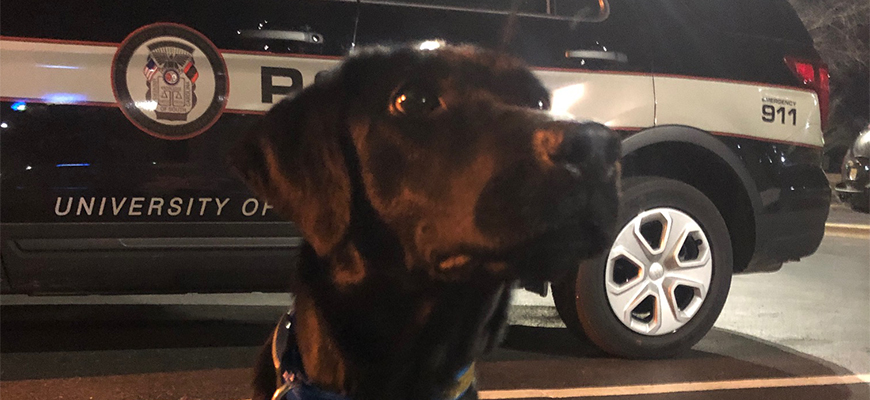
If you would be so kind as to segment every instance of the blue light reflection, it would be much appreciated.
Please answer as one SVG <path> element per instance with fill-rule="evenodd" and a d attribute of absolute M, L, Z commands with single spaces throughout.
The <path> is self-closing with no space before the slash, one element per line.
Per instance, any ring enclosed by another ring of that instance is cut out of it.
<path fill-rule="evenodd" d="M 80 67 L 74 66 L 63 65 L 43 64 L 38 64 L 37 66 L 44 68 L 55 69 L 59 69 L 76 70 L 80 69 Z"/>
<path fill-rule="evenodd" d="M 87 100 L 86 96 L 81 94 L 69 93 L 51 93 L 42 97 L 42 100 L 50 104 L 66 104 L 83 102 Z"/>

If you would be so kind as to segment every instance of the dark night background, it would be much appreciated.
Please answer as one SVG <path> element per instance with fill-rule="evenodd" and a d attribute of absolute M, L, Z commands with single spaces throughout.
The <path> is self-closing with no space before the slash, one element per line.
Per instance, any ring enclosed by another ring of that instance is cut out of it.
<path fill-rule="evenodd" d="M 870 3 L 866 0 L 789 0 L 798 13 L 814 40 L 816 47 L 829 66 L 831 79 L 831 112 L 825 134 L 826 169 L 831 172 L 838 172 L 843 156 L 861 130 L 867 127 L 870 122 L 870 63 Z"/>

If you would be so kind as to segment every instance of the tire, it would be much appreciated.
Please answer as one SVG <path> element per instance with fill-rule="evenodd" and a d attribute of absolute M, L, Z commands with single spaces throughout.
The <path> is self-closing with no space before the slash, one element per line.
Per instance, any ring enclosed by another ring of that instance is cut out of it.
<path fill-rule="evenodd" d="M 656 177 L 635 177 L 624 180 L 617 234 L 609 251 L 596 258 L 582 262 L 575 275 L 553 285 L 553 296 L 560 316 L 571 331 L 612 355 L 629 358 L 657 359 L 670 357 L 692 347 L 710 330 L 722 310 L 730 288 L 733 265 L 731 242 L 725 222 L 712 202 L 702 193 L 693 187 L 679 181 Z"/>

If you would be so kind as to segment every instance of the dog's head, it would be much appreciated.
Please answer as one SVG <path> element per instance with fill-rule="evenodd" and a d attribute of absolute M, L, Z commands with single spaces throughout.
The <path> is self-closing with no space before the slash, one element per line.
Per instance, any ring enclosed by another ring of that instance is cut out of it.
<path fill-rule="evenodd" d="M 444 47 L 431 51 L 375 49 L 356 55 L 313 85 L 276 105 L 244 139 L 231 158 L 255 192 L 270 201 L 278 213 L 295 222 L 319 257 L 351 258 L 350 264 L 365 265 L 364 259 L 393 257 L 403 270 L 422 271 L 432 279 L 455 281 L 480 274 L 505 279 L 548 280 L 605 248 L 617 211 L 619 139 L 603 125 L 558 120 L 548 115 L 549 93 L 525 66 L 512 57 L 470 47 Z M 353 285 L 366 279 L 366 269 L 339 268 L 331 273 L 337 283 Z"/>

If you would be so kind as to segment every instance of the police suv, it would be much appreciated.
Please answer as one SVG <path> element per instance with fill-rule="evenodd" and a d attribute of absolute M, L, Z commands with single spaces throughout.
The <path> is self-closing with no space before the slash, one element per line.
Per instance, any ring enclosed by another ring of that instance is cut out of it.
<path fill-rule="evenodd" d="M 829 185 L 821 169 L 822 130 L 828 111 L 828 73 L 804 26 L 786 0 L 388 0 L 115 1 L 56 2 L 4 0 L 0 14 L 0 146 L 2 150 L 2 199 L 0 240 L 4 291 L 33 294 L 72 293 L 284 291 L 292 258 L 301 242 L 298 231 L 272 214 L 271 205 L 253 196 L 224 163 L 226 151 L 243 131 L 281 97 L 302 88 L 360 46 L 438 40 L 501 48 L 526 60 L 552 92 L 552 111 L 603 122 L 624 137 L 622 223 L 609 253 L 578 266 L 577 275 L 552 285 L 557 309 L 568 327 L 611 353 L 631 357 L 664 357 L 694 345 L 711 327 L 726 300 L 732 273 L 773 270 L 813 253 L 822 239 L 830 198 Z"/>

